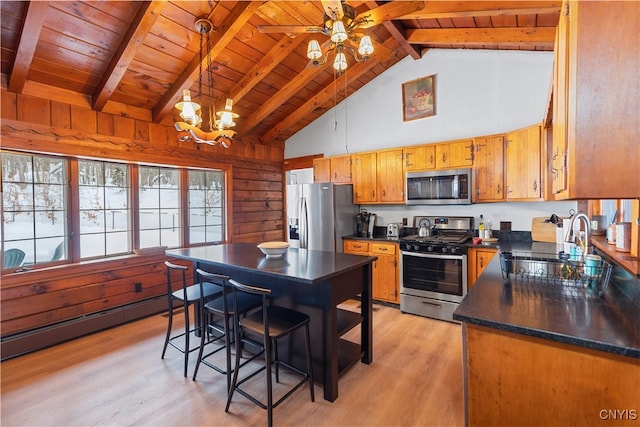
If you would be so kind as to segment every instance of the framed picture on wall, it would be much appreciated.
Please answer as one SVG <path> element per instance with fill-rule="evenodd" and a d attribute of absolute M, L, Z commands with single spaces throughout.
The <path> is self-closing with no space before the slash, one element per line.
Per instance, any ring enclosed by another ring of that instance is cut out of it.
<path fill-rule="evenodd" d="M 403 121 L 408 121 L 433 116 L 436 114 L 435 74 L 407 82 L 402 84 L 403 106 Z"/>

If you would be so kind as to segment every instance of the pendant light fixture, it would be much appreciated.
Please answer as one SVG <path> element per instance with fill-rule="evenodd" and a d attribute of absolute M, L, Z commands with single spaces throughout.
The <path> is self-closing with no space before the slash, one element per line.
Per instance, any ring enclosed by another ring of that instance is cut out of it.
<path fill-rule="evenodd" d="M 183 94 L 183 99 L 174 106 L 180 111 L 181 121 L 176 121 L 174 125 L 178 132 L 178 138 L 182 141 L 190 141 L 214 145 L 219 144 L 226 148 L 230 146 L 236 132 L 230 129 L 235 126 L 234 119 L 238 118 L 237 114 L 232 111 L 233 101 L 230 97 L 226 99 L 224 110 L 214 113 L 213 99 L 213 77 L 210 54 L 210 33 L 214 27 L 208 19 L 198 19 L 195 24 L 196 29 L 199 33 L 200 40 L 199 53 L 198 95 L 203 103 L 203 76 L 206 77 L 207 96 L 211 104 L 206 109 L 208 120 L 208 131 L 202 129 L 203 122 L 202 115 L 205 108 L 193 101 L 189 89 L 184 89 Z M 203 71 L 203 64 L 206 53 L 206 65 Z"/>
<path fill-rule="evenodd" d="M 342 3 L 342 17 L 338 18 L 337 11 L 335 11 L 330 15 L 324 14 L 324 18 L 323 33 L 329 35 L 329 40 L 325 45 L 323 50 L 320 44 L 317 40 L 313 39 L 309 41 L 307 51 L 307 57 L 311 60 L 313 65 L 321 65 L 325 64 L 331 51 L 335 50 L 335 54 L 333 62 L 333 68 L 339 73 L 344 72 L 348 66 L 346 52 L 350 52 L 357 62 L 367 61 L 374 51 L 374 47 L 372 42 L 370 36 L 357 34 L 354 32 L 361 26 L 371 22 L 368 16 L 355 20 L 356 12 L 354 8 L 348 4 Z"/>

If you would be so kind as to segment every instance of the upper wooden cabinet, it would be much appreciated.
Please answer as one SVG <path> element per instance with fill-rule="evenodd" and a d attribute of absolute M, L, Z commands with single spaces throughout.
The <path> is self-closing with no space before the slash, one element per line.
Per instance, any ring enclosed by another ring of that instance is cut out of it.
<path fill-rule="evenodd" d="M 474 202 L 493 202 L 505 200 L 504 181 L 504 138 L 502 135 L 478 138 L 474 140 L 475 153 L 474 154 L 474 167 L 475 177 L 473 183 L 474 189 L 473 196 Z"/>
<path fill-rule="evenodd" d="M 403 149 L 399 149 L 385 150 L 377 152 L 360 153 L 352 155 L 353 182 L 354 188 L 354 203 L 358 204 L 365 203 L 404 203 Z"/>
<path fill-rule="evenodd" d="M 404 172 L 434 169 L 436 161 L 435 158 L 435 144 L 431 144 L 429 145 L 425 145 L 405 147 L 403 150 L 404 163 L 403 164 Z"/>
<path fill-rule="evenodd" d="M 376 172 L 377 176 L 378 198 L 378 202 L 387 203 L 398 202 L 404 202 L 405 198 L 404 191 L 405 184 L 403 166 L 403 149 L 389 150 L 381 151 L 377 153 L 377 168 Z"/>
<path fill-rule="evenodd" d="M 521 201 L 536 200 L 542 200 L 542 180 L 541 157 L 542 150 L 541 137 L 541 125 L 536 125 L 508 133 L 506 136 L 505 147 L 505 160 L 506 200 L 517 200 Z"/>
<path fill-rule="evenodd" d="M 435 146 L 436 168 L 443 169 L 461 167 L 472 167 L 474 159 L 473 140 L 463 140 L 454 142 L 437 144 Z"/>
<path fill-rule="evenodd" d="M 563 4 L 556 39 L 553 100 L 553 141 L 549 155 L 552 169 L 552 187 L 556 199 L 594 199 L 637 198 L 640 194 L 640 86 L 637 81 L 640 62 L 637 46 L 640 35 L 638 20 L 640 13 L 640 1 L 601 2 L 571 1 Z"/>
<path fill-rule="evenodd" d="M 356 204 L 377 202 L 377 198 L 376 171 L 377 167 L 376 162 L 376 153 L 369 152 L 365 153 L 360 153 L 352 155 L 353 187 L 354 201 Z"/>
<path fill-rule="evenodd" d="M 346 183 L 351 183 L 352 179 L 351 174 L 351 155 L 345 155 L 343 156 L 339 156 L 314 159 L 313 166 L 314 182 L 329 182 L 341 184 Z"/>

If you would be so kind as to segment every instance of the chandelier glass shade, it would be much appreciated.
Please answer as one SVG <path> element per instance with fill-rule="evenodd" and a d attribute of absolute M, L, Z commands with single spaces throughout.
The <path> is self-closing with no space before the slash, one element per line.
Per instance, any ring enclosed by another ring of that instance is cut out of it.
<path fill-rule="evenodd" d="M 345 52 L 350 52 L 353 56 L 356 62 L 366 61 L 374 53 L 374 47 L 369 35 L 361 35 L 354 33 L 361 25 L 371 22 L 367 17 L 355 19 L 356 15 L 355 9 L 346 4 L 343 4 L 344 14 L 339 20 L 336 15 L 330 16 L 325 13 L 324 22 L 323 33 L 330 37 L 326 44 L 322 47 L 318 41 L 314 39 L 310 40 L 307 47 L 307 57 L 311 60 L 313 65 L 322 65 L 326 63 L 331 51 L 335 51 L 333 66 L 338 73 L 344 72 L 348 66 L 347 60 Z"/>
<path fill-rule="evenodd" d="M 232 140 L 237 133 L 230 129 L 237 124 L 233 121 L 240 116 L 232 111 L 233 103 L 232 98 L 226 98 L 225 109 L 214 113 L 213 99 L 213 80 L 210 53 L 210 33 L 213 27 L 212 23 L 206 19 L 198 19 L 195 24 L 200 36 L 199 60 L 198 94 L 202 103 L 204 97 L 203 86 L 203 76 L 206 77 L 206 89 L 210 104 L 206 109 L 208 120 L 208 130 L 202 129 L 203 123 L 202 115 L 205 108 L 192 100 L 190 90 L 184 89 L 182 101 L 175 104 L 175 108 L 179 110 L 181 120 L 174 123 L 180 141 L 190 141 L 212 145 L 219 144 L 227 149 L 231 145 Z M 206 67 L 203 71 L 204 57 L 206 53 Z"/>

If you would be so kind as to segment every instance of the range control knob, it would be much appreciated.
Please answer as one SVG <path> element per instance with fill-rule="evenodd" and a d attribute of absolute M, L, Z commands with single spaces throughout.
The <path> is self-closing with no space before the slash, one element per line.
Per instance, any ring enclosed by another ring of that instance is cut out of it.
<path fill-rule="evenodd" d="M 442 252 L 445 253 L 447 253 L 447 247 L 445 246 L 442 247 Z"/>
<path fill-rule="evenodd" d="M 429 252 L 433 252 L 434 248 L 433 245 L 429 245 L 427 248 L 428 253 Z"/>
<path fill-rule="evenodd" d="M 459 248 L 454 246 L 450 248 L 450 253 L 452 254 L 456 254 L 458 252 Z"/>

